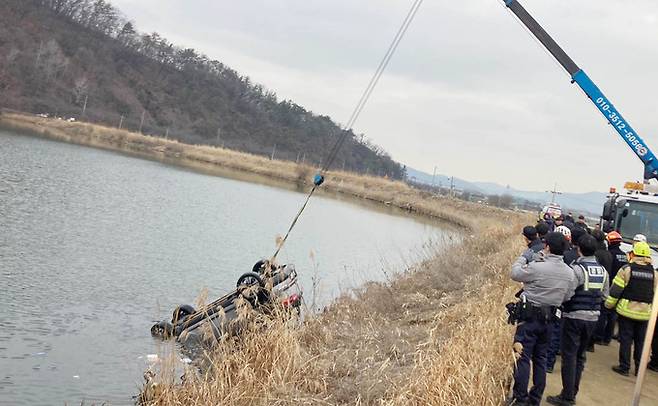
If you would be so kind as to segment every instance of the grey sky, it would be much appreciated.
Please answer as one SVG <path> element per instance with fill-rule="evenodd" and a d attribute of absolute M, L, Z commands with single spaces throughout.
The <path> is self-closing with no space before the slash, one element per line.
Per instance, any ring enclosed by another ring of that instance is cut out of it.
<path fill-rule="evenodd" d="M 609 186 L 641 178 L 642 165 L 595 108 L 560 68 L 497 0 L 476 0 L 464 1 L 426 0 L 355 128 L 386 149 L 396 160 L 430 173 L 436 164 L 440 173 L 477 181 L 492 181 L 524 189 L 541 190 L 550 189 L 555 181 L 566 191 L 607 191 Z M 330 115 L 336 122 L 345 122 L 410 6 L 412 0 L 112 0 L 143 31 L 156 31 L 179 45 L 190 46 L 222 62 L 271 89 L 317 113 Z M 654 151 L 658 153 L 656 98 L 650 95 L 658 94 L 658 4 L 651 0 L 524 0 L 523 4 L 595 81 Z"/>

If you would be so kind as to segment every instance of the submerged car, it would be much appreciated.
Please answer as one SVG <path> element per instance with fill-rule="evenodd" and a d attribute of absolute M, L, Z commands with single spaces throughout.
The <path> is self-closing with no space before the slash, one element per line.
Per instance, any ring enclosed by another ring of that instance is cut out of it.
<path fill-rule="evenodd" d="M 227 334 L 237 334 L 236 328 L 233 322 L 237 317 L 239 305 L 248 303 L 252 308 L 261 311 L 267 311 L 268 305 L 279 302 L 284 308 L 298 311 L 302 301 L 302 296 L 297 283 L 297 272 L 292 264 L 270 266 L 268 261 L 264 260 L 256 263 L 253 268 L 252 272 L 247 272 L 238 278 L 235 290 L 209 304 L 197 309 L 189 305 L 180 305 L 174 309 L 171 321 L 163 320 L 150 327 L 152 336 L 164 339 L 175 338 L 185 346 L 192 346 L 208 344 Z"/>

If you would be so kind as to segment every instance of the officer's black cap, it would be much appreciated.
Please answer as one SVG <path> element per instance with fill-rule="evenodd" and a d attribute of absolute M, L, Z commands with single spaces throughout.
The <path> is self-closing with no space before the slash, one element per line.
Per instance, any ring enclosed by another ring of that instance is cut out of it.
<path fill-rule="evenodd" d="M 530 240 L 537 238 L 537 229 L 533 226 L 525 226 L 523 229 L 522 234 L 527 238 Z"/>

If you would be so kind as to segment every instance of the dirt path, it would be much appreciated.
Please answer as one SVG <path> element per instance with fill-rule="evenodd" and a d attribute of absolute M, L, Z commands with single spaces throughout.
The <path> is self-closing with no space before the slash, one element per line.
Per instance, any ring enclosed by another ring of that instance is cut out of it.
<path fill-rule="evenodd" d="M 611 366 L 616 365 L 618 360 L 618 343 L 614 341 L 610 346 L 596 346 L 596 352 L 587 354 L 587 361 L 581 384 L 580 391 L 577 398 L 577 405 L 581 406 L 622 405 L 630 405 L 635 383 L 635 376 L 623 377 L 613 372 Z M 643 387 L 640 405 L 658 405 L 658 373 L 648 370 Z M 559 358 L 555 366 L 555 372 L 548 375 L 548 381 L 545 396 L 558 394 L 561 390 L 560 363 Z M 549 404 L 544 400 L 543 404 Z"/>

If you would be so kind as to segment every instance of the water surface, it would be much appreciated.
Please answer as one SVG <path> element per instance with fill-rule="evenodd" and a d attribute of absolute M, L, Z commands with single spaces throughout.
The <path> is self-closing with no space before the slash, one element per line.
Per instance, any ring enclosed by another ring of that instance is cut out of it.
<path fill-rule="evenodd" d="M 285 231 L 304 198 L 302 193 L 233 179 L 205 175 L 157 162 L 125 156 L 120 154 L 0 131 L 0 405 L 76 404 L 108 401 L 112 404 L 131 404 L 131 396 L 137 392 L 146 363 L 145 355 L 156 352 L 157 345 L 148 332 L 153 321 L 166 318 L 177 304 L 191 303 L 203 288 L 207 288 L 211 299 L 232 289 L 238 276 L 251 268 L 254 262 L 273 253 L 276 235 Z M 319 196 L 312 200 L 279 259 L 296 264 L 308 302 L 312 298 L 311 278 L 319 279 L 321 290 L 316 296 L 317 303 L 325 303 L 344 289 L 354 287 L 367 280 L 382 280 L 389 273 L 416 261 L 421 245 L 455 235 L 455 230 L 439 228 L 420 219 L 399 216 L 389 210 L 375 210 L 350 202 Z"/>

